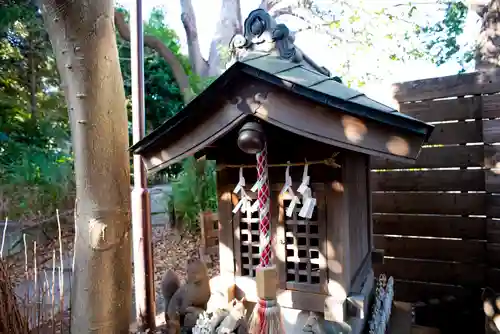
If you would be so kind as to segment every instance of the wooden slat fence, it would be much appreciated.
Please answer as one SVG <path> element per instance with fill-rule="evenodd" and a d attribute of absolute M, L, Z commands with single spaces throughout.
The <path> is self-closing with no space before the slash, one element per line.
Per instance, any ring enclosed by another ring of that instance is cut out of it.
<path fill-rule="evenodd" d="M 413 302 L 448 296 L 458 298 L 488 285 L 500 290 L 500 219 L 500 182 L 500 144 L 500 110 L 500 71 L 485 73 L 473 73 L 408 82 L 395 85 L 395 99 L 399 102 L 400 112 L 434 124 L 435 128 L 428 145 L 422 148 L 419 159 L 413 166 L 374 158 L 371 163 L 372 173 L 374 236 L 374 246 L 385 250 L 384 263 L 375 266 L 376 272 L 393 275 L 396 280 L 395 293 L 398 300 Z"/>
<path fill-rule="evenodd" d="M 219 232 L 219 218 L 217 213 L 207 212 L 202 212 L 199 217 L 200 223 L 201 236 L 200 247 L 200 255 L 213 255 L 218 254 L 218 250 L 219 238 L 218 234 Z"/>

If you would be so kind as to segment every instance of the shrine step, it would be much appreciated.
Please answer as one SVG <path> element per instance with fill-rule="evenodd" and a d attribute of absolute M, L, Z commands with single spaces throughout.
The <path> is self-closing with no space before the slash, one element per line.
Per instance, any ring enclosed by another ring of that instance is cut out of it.
<path fill-rule="evenodd" d="M 413 334 L 412 329 L 412 308 L 411 304 L 402 302 L 394 301 L 392 309 L 391 314 L 388 331 L 389 334 Z"/>
<path fill-rule="evenodd" d="M 389 325 L 388 334 L 440 334 L 439 329 L 435 328 L 428 327 L 416 325 L 412 325 L 412 307 L 410 303 L 395 301 L 392 308 L 391 317 Z"/>
<path fill-rule="evenodd" d="M 440 330 L 436 328 L 428 327 L 423 326 L 413 325 L 411 329 L 411 334 L 440 334 Z"/>

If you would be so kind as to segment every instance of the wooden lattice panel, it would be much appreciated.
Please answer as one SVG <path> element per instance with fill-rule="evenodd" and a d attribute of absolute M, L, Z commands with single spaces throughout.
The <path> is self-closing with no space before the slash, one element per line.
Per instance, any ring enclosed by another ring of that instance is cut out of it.
<path fill-rule="evenodd" d="M 298 216 L 301 205 L 296 206 L 292 217 L 285 217 L 284 225 L 285 227 L 285 243 L 286 259 L 285 263 L 286 273 L 286 285 L 287 289 L 315 292 L 323 292 L 326 274 L 325 270 L 323 249 L 326 236 L 324 205 L 324 198 L 321 193 L 312 194 L 317 198 L 317 205 L 310 220 L 306 220 Z M 283 203 L 285 210 L 290 203 L 290 200 L 284 198 Z"/>
<path fill-rule="evenodd" d="M 241 264 L 241 275 L 244 276 L 255 277 L 255 268 L 258 266 L 260 257 L 259 250 L 259 216 L 258 211 L 251 213 L 248 212 L 244 213 L 240 213 L 235 217 L 239 217 L 240 244 Z M 254 201 L 255 199 L 253 194 L 249 194 Z"/>

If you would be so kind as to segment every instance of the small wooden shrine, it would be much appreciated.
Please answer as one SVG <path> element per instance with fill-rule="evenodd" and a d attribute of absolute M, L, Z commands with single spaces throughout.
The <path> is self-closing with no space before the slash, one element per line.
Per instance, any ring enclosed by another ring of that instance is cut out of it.
<path fill-rule="evenodd" d="M 256 180 L 255 157 L 241 151 L 237 143 L 240 129 L 250 122 L 259 124 L 266 136 L 271 194 L 271 219 L 273 262 L 277 266 L 279 285 L 277 299 L 282 308 L 322 313 L 327 321 L 350 324 L 353 333 L 360 333 L 368 311 L 368 301 L 373 289 L 372 255 L 373 254 L 369 157 L 374 156 L 406 162 L 414 162 L 432 130 L 432 126 L 402 114 L 344 85 L 324 68 L 319 66 L 293 44 L 293 38 L 285 25 L 278 24 L 264 11 L 259 9 L 250 13 L 244 24 L 244 34 L 235 36 L 230 47 L 234 60 L 227 70 L 182 110 L 132 147 L 133 152 L 141 155 L 149 172 L 155 172 L 192 155 L 216 161 L 218 166 L 217 183 L 219 202 L 219 247 L 221 276 L 234 279 L 239 293 L 251 301 L 255 299 L 255 269 L 259 262 L 259 218 L 257 212 L 241 209 L 242 187 L 251 202 L 256 196 L 250 189 Z M 302 211 L 305 201 L 298 190 L 303 182 L 310 188 L 310 197 L 316 200 Z"/>

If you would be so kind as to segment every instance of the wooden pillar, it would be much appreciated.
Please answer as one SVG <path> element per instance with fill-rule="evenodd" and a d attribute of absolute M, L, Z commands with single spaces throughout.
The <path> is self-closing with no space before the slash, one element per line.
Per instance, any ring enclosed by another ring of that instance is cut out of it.
<path fill-rule="evenodd" d="M 219 225 L 219 245 L 220 267 L 220 275 L 234 278 L 235 272 L 233 225 L 233 215 L 232 211 L 233 207 L 232 200 L 232 189 L 228 178 L 228 174 L 227 170 L 222 170 L 217 173 L 217 189 L 218 203 Z"/>
<path fill-rule="evenodd" d="M 335 186 L 325 188 L 327 207 L 327 249 L 326 256 L 328 272 L 328 296 L 325 302 L 324 320 L 340 322 L 345 322 L 344 304 L 350 287 L 349 233 L 349 209 L 347 179 L 348 161 L 350 156 L 346 155 L 342 155 L 342 159 L 340 163 L 342 167 L 341 179 L 334 182 Z"/>

